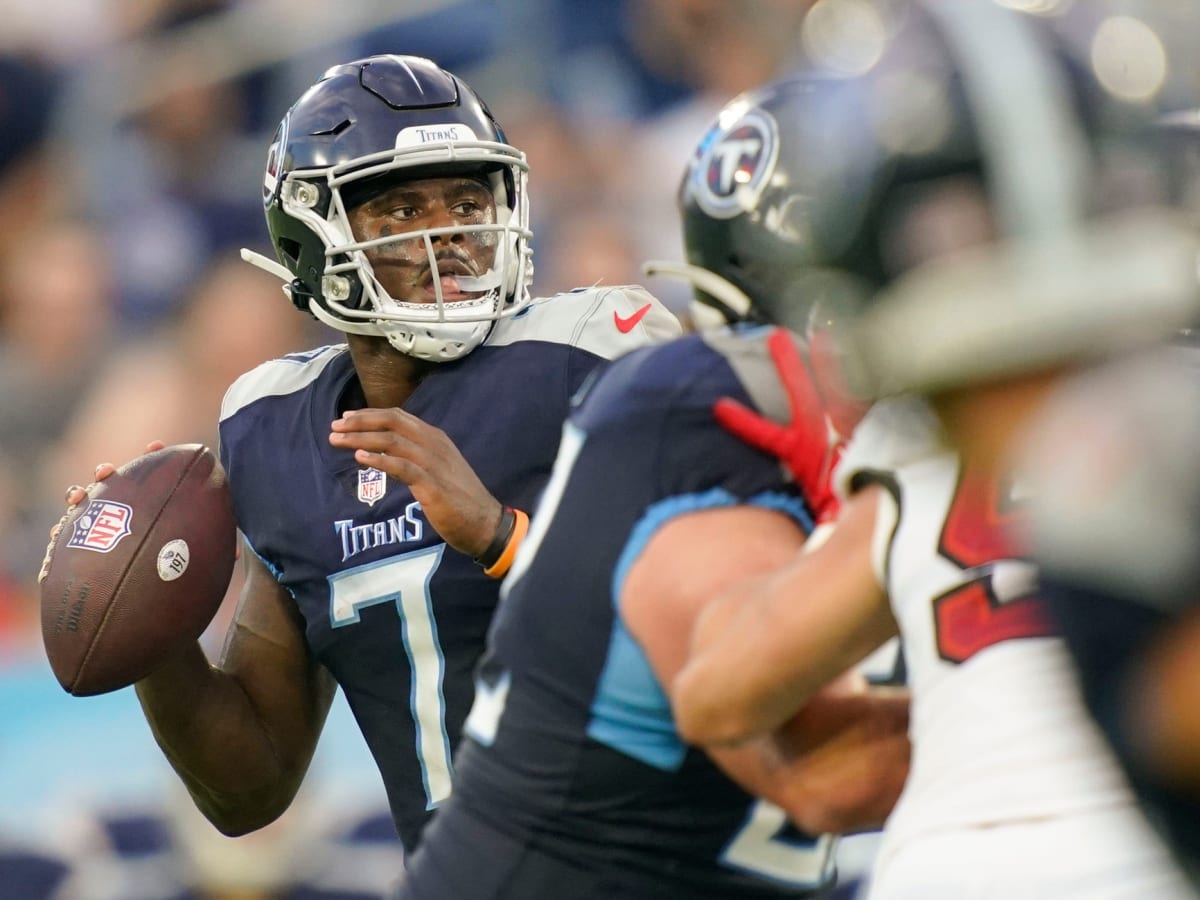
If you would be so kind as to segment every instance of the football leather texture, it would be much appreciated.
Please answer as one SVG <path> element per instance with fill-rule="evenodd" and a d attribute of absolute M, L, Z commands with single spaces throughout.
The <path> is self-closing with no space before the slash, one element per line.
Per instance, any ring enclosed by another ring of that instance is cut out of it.
<path fill-rule="evenodd" d="M 237 528 L 224 471 L 213 452 L 201 443 L 170 446 L 138 457 L 89 489 L 88 497 L 71 510 L 51 544 L 41 577 L 40 595 L 43 642 L 52 670 L 65 691 L 77 696 L 97 695 L 125 687 L 153 672 L 171 655 L 199 637 L 218 611 L 227 589 L 235 558 Z"/>

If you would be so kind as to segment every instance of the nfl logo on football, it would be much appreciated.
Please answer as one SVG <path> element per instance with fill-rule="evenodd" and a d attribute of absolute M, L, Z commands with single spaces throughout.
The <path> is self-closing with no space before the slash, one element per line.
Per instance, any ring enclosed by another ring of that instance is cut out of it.
<path fill-rule="evenodd" d="M 384 472 L 373 468 L 368 468 L 358 471 L 357 499 L 371 506 L 383 497 L 386 491 L 386 476 Z"/>
<path fill-rule="evenodd" d="M 84 549 L 105 553 L 111 551 L 121 539 L 131 533 L 132 508 L 126 504 L 103 500 L 92 500 L 74 522 L 72 535 L 68 542 L 67 547 Z"/>

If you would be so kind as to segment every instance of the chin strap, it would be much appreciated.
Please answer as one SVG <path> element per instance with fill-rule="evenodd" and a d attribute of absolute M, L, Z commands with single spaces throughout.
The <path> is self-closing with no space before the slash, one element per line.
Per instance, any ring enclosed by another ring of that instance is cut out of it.
<path fill-rule="evenodd" d="M 297 281 L 291 271 L 277 261 L 247 248 L 241 248 L 240 255 L 244 261 L 284 281 L 283 292 L 298 309 L 309 312 L 320 322 L 338 331 L 351 334 L 392 339 L 389 335 L 387 324 L 376 320 L 355 321 L 333 314 L 319 303 L 305 290 L 298 290 Z M 460 286 L 467 290 L 488 289 L 499 286 L 500 275 L 493 269 L 476 278 L 459 276 Z M 417 353 L 419 357 L 436 361 L 459 357 L 442 355 L 424 355 Z M 400 346 L 393 341 L 393 347 L 408 355 L 414 355 L 411 347 Z M 411 324 L 399 322 L 411 330 Z"/>
<path fill-rule="evenodd" d="M 294 306 L 302 312 L 309 310 L 309 298 L 295 289 L 296 280 L 291 272 L 280 263 L 261 254 L 243 247 L 240 251 L 241 258 L 252 265 L 284 281 L 282 289 L 285 295 Z"/>
<path fill-rule="evenodd" d="M 248 248 L 241 248 L 240 255 L 244 261 L 284 281 L 283 292 L 297 309 L 309 312 L 321 322 L 339 331 L 368 336 L 380 336 L 380 330 L 369 323 L 358 325 L 349 323 L 342 319 L 335 317 L 321 307 L 306 291 L 300 293 L 294 287 L 296 280 L 292 272 L 280 263 Z"/>
<path fill-rule="evenodd" d="M 724 278 L 705 268 L 685 263 L 651 260 L 643 263 L 642 270 L 646 275 L 681 279 L 707 294 L 726 307 L 727 313 L 694 299 L 690 305 L 690 313 L 697 326 L 702 329 L 716 328 L 740 320 L 749 319 L 752 315 L 752 304 L 749 297 L 740 289 Z"/>
<path fill-rule="evenodd" d="M 241 259 L 250 264 L 279 278 L 287 284 L 290 293 L 290 286 L 295 276 L 284 266 L 276 261 L 248 248 L 241 248 L 240 253 Z"/>

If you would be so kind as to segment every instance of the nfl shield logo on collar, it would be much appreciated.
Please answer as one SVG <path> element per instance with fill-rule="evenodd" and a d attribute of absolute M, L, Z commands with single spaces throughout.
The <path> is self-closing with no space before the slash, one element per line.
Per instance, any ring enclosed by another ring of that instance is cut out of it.
<path fill-rule="evenodd" d="M 374 468 L 359 469 L 358 475 L 357 498 L 370 506 L 382 498 L 386 491 L 386 476 L 384 472 Z"/>

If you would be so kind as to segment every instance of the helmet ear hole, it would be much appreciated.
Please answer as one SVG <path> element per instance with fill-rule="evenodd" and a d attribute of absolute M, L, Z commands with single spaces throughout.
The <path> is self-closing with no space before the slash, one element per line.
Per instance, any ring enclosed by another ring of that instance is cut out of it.
<path fill-rule="evenodd" d="M 299 242 L 295 240 L 287 238 L 279 238 L 277 245 L 280 251 L 286 258 L 287 264 L 294 272 L 298 265 L 301 252 L 301 246 Z"/>

